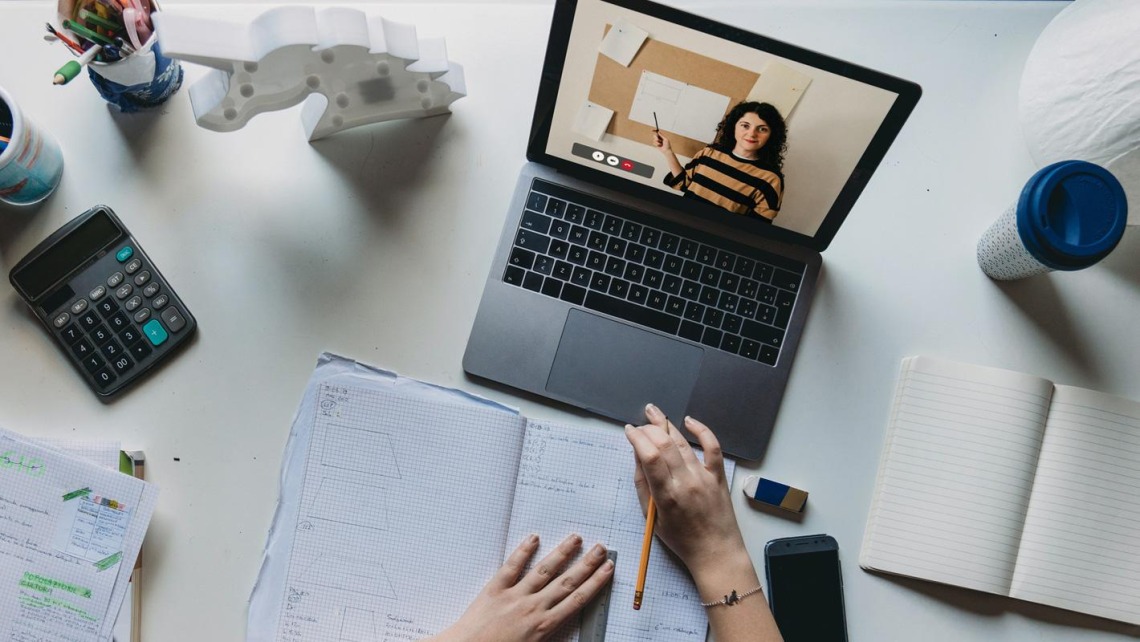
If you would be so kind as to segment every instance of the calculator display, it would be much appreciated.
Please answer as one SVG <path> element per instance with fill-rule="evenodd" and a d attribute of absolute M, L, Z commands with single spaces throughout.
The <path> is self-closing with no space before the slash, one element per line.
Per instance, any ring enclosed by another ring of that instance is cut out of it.
<path fill-rule="evenodd" d="M 90 258 L 121 237 L 123 232 L 104 211 L 100 211 L 30 263 L 12 275 L 13 281 L 27 297 L 34 300 L 39 298 L 50 288 L 83 264 Z"/>

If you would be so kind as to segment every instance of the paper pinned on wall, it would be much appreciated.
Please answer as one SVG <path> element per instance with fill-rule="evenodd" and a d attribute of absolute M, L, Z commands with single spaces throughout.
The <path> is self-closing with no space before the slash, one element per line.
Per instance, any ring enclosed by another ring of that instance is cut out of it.
<path fill-rule="evenodd" d="M 614 114 L 613 110 L 589 101 L 586 101 L 579 110 L 572 129 L 576 133 L 598 142 L 605 132 Z"/>
<path fill-rule="evenodd" d="M 613 59 L 624 66 L 628 67 L 649 35 L 647 32 L 623 20 L 619 20 L 608 32 L 599 47 L 599 52 Z"/>
<path fill-rule="evenodd" d="M 786 121 L 810 84 L 812 79 L 807 75 L 795 70 L 788 66 L 775 61 L 770 61 L 761 72 L 759 77 L 746 99 L 747 101 L 766 102 L 775 106 Z"/>
<path fill-rule="evenodd" d="M 715 137 L 717 126 L 729 108 L 729 97 L 652 72 L 643 70 L 628 118 L 651 127 L 656 127 L 654 113 L 661 130 L 678 134 L 705 143 L 711 143 Z"/>

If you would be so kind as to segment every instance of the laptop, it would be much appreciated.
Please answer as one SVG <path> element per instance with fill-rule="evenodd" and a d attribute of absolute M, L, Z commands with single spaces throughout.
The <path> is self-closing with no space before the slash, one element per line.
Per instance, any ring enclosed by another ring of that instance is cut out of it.
<path fill-rule="evenodd" d="M 643 422 L 645 403 L 653 402 L 673 419 L 691 415 L 713 428 L 726 454 L 751 461 L 763 457 L 808 314 L 825 251 L 916 104 L 921 92 L 917 84 L 645 0 L 557 0 L 526 156 L 463 359 L 465 372 L 635 425 Z"/>

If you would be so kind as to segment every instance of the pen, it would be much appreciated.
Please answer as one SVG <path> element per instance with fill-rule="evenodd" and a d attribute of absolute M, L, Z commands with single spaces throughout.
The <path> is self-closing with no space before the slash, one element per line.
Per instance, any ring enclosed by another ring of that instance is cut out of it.
<path fill-rule="evenodd" d="M 58 85 L 62 85 L 67 83 L 74 79 L 79 73 L 83 66 L 90 62 L 102 49 L 101 45 L 96 44 L 83 53 L 77 60 L 67 61 L 55 74 L 53 80 L 53 84 Z"/>
<path fill-rule="evenodd" d="M 646 514 L 646 525 L 643 540 L 637 580 L 635 587 L 633 608 L 638 611 L 642 604 L 650 554 L 656 518 L 656 507 L 652 495 L 648 502 Z"/>
<path fill-rule="evenodd" d="M 75 52 L 82 54 L 83 50 L 80 45 L 55 29 L 50 23 L 45 23 L 47 29 L 50 34 L 58 39 Z"/>

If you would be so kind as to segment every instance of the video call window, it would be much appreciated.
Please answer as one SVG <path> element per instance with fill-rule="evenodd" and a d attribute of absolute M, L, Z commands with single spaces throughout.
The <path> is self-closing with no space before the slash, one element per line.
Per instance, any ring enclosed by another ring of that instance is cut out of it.
<path fill-rule="evenodd" d="M 726 216 L 746 217 L 809 237 L 816 234 L 898 96 L 890 91 L 599 0 L 578 0 L 545 152 L 553 156 L 719 209 Z"/>

